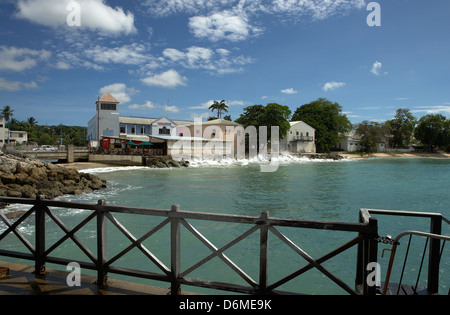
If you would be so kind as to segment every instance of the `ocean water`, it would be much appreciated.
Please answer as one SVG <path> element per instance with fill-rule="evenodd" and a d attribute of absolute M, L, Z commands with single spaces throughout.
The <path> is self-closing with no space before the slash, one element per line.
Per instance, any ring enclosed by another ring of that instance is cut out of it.
<path fill-rule="evenodd" d="M 143 167 L 127 167 L 84 170 L 108 180 L 108 188 L 93 193 L 76 196 L 65 196 L 59 199 L 80 202 L 94 203 L 103 198 L 110 204 L 138 207 L 168 209 L 175 204 L 179 204 L 182 210 L 257 216 L 263 211 L 268 211 L 271 217 L 344 222 L 357 222 L 360 208 L 438 212 L 450 219 L 450 161 L 433 159 L 358 159 L 335 161 L 311 160 L 299 158 L 286 157 L 281 160 L 277 171 L 272 173 L 260 173 L 261 161 L 234 161 L 226 160 L 219 162 L 195 161 L 190 168 L 150 169 Z M 311 256 L 317 258 L 333 250 L 354 238 L 355 233 L 287 228 L 278 229 Z M 269 284 L 306 265 L 306 261 L 271 234 L 269 240 Z M 316 269 L 312 269 L 297 279 L 291 280 L 278 289 L 315 294 L 338 294 L 346 293 Z M 224 253 L 237 264 L 252 278 L 258 280 L 259 233 L 254 233 Z M 190 220 L 191 224 L 219 248 L 252 227 L 241 224 L 215 223 Z M 246 284 L 241 278 L 222 261 L 216 257 L 186 277 Z M 405 230 L 429 231 L 429 221 L 409 218 L 390 217 L 379 217 L 379 234 L 395 236 Z M 330 271 L 353 287 L 354 279 L 356 246 L 323 264 Z M 186 230 L 182 230 L 182 270 L 186 269 L 210 254 L 210 250 Z M 170 267 L 170 256 L 169 227 L 167 226 L 142 243 L 166 265 Z M 162 221 L 162 218 L 126 215 L 116 216 L 137 239 Z M 415 284 L 424 245 L 424 240 L 414 238 L 403 282 Z M 117 262 L 119 266 L 159 272 L 157 268 L 137 250 L 133 250 Z M 108 230 L 108 257 L 112 257 L 131 243 L 117 231 L 112 228 Z M 450 284 L 450 244 L 446 245 L 442 257 L 440 290 L 447 295 Z M 77 210 L 59 211 L 62 220 L 70 227 L 74 227 L 88 215 L 87 211 Z M 95 221 L 76 234 L 95 252 Z M 75 256 L 86 257 L 70 241 L 66 241 L 60 249 L 51 255 L 59 257 Z M 48 222 L 48 240 L 50 245 L 63 236 L 57 225 Z M 407 243 L 406 239 L 401 241 L 396 262 L 396 270 L 402 267 L 404 251 Z M 20 227 L 24 235 L 33 235 L 31 219 Z M 389 257 L 389 251 L 380 261 L 383 282 Z M 418 285 L 426 285 L 426 260 Z M 204 289 L 188 287 L 182 289 L 204 293 L 214 293 Z M 8 243 L 8 249 L 20 247 L 12 238 Z M 443 234 L 450 235 L 450 227 L 444 223 Z M 391 247 L 380 243 L 379 252 Z M 153 285 L 170 286 L 166 283 L 152 282 Z M 399 282 L 394 276 L 390 281 Z M 5 228 L 0 224 L 0 232 Z M 150 281 L 138 280 L 145 283 Z"/>

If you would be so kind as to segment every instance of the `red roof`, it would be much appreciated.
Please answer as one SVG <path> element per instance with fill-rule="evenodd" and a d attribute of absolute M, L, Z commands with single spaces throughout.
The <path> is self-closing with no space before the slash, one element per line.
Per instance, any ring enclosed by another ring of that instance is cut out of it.
<path fill-rule="evenodd" d="M 108 93 L 106 93 L 101 97 L 99 101 L 101 102 L 114 103 L 118 103 L 120 102 L 116 100 L 111 94 L 107 92 Z"/>

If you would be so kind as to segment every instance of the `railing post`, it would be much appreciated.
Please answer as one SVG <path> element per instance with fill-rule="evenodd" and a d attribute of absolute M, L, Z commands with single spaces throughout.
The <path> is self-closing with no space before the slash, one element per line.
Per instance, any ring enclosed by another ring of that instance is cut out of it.
<path fill-rule="evenodd" d="M 35 229 L 36 233 L 35 238 L 35 276 L 38 277 L 44 276 L 46 274 L 45 259 L 45 209 L 42 205 L 40 201 L 45 199 L 45 196 L 38 195 L 36 198 L 35 208 L 36 206 L 35 215 Z"/>
<path fill-rule="evenodd" d="M 180 272 L 180 223 L 178 217 L 172 217 L 171 220 L 171 272 L 172 276 L 171 283 L 171 287 L 170 291 L 171 295 L 178 295 L 180 288 L 180 284 L 178 283 L 178 279 Z M 180 208 L 179 205 L 174 205 L 170 208 L 173 213 L 178 212 Z"/>
<path fill-rule="evenodd" d="M 358 245 L 357 258 L 357 266 L 356 277 L 355 281 L 356 291 L 364 295 L 376 295 L 376 286 L 369 286 L 367 282 L 368 271 L 367 268 L 369 263 L 376 263 L 377 259 L 378 243 L 376 239 L 378 236 L 378 228 L 377 219 L 369 216 L 366 214 L 366 218 L 360 217 L 360 222 L 367 222 L 369 230 L 369 232 L 360 233 L 360 235 L 363 234 L 364 238 Z"/>
<path fill-rule="evenodd" d="M 440 239 L 431 238 L 430 241 L 429 255 L 428 274 L 428 284 L 427 286 L 428 294 L 437 294 L 439 289 L 439 276 L 440 254 Z M 435 234 L 441 235 L 442 231 L 442 216 L 441 215 L 437 216 L 432 216 L 431 218 L 430 233 Z"/>
<path fill-rule="evenodd" d="M 98 200 L 98 206 L 96 210 L 97 216 L 97 284 L 100 288 L 108 285 L 107 272 L 104 267 L 107 257 L 107 222 L 103 206 L 107 204 L 105 200 Z"/>
<path fill-rule="evenodd" d="M 265 221 L 261 224 L 260 233 L 260 262 L 259 285 L 259 294 L 265 294 L 267 286 L 268 258 L 268 245 L 269 247 L 268 238 L 268 229 L 267 220 L 269 216 L 268 210 L 261 213 L 261 220 Z"/>

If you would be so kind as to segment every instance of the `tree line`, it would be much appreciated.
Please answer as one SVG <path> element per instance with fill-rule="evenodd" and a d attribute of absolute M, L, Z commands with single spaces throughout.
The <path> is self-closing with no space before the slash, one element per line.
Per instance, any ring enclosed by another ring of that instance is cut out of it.
<path fill-rule="evenodd" d="M 327 153 L 334 149 L 345 134 L 353 131 L 360 136 L 361 151 L 367 153 L 376 152 L 377 144 L 383 142 L 394 148 L 406 148 L 411 144 L 422 145 L 426 150 L 433 152 L 436 148 L 450 151 L 450 120 L 440 114 L 429 114 L 418 119 L 414 117 L 409 109 L 401 108 L 397 110 L 394 118 L 383 123 L 366 121 L 353 125 L 342 111 L 342 107 L 338 103 L 329 101 L 323 97 L 298 107 L 293 114 L 288 106 L 280 105 L 276 103 L 270 103 L 265 106 L 261 105 L 246 106 L 243 113 L 234 121 L 246 127 L 251 126 L 267 126 L 269 131 L 271 126 L 279 126 L 280 138 L 285 138 L 290 128 L 289 121 L 302 121 L 316 129 L 316 152 Z M 210 107 L 211 111 L 217 110 L 220 118 L 219 112 L 228 112 L 228 106 L 222 101 L 219 108 L 217 101 Z"/>
<path fill-rule="evenodd" d="M 10 106 L 4 106 L 1 112 L 1 116 L 5 117 L 6 126 L 9 130 L 26 131 L 28 135 L 28 142 L 34 142 L 40 145 L 56 145 L 61 144 L 61 137 L 63 145 L 72 144 L 76 146 L 86 146 L 86 139 L 87 127 L 75 126 L 56 125 L 52 126 L 44 125 L 39 125 L 34 117 L 30 117 L 24 121 L 20 121 L 14 118 L 12 118 L 14 114 L 14 110 L 12 110 Z"/>

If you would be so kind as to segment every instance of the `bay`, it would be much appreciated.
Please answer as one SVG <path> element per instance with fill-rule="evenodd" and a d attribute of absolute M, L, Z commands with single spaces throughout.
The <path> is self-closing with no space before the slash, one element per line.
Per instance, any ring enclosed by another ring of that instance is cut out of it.
<path fill-rule="evenodd" d="M 449 182 L 450 174 L 450 161 L 435 159 L 382 159 L 377 158 L 334 161 L 291 159 L 282 162 L 277 171 L 272 173 L 260 173 L 260 164 L 247 161 L 214 163 L 199 162 L 188 168 L 172 169 L 151 169 L 140 167 L 108 168 L 86 170 L 108 180 L 108 189 L 78 196 L 63 196 L 63 200 L 94 203 L 103 198 L 110 204 L 138 207 L 168 209 L 175 204 L 179 204 L 182 210 L 258 216 L 264 211 L 268 211 L 271 217 L 344 222 L 358 222 L 358 212 L 360 208 L 386 209 L 431 212 L 438 212 L 450 218 Z M 279 228 L 282 232 L 314 258 L 318 258 L 355 237 L 342 232 L 289 229 Z M 306 261 L 276 238 L 271 236 L 269 258 L 269 281 L 275 281 L 305 265 Z M 254 279 L 258 279 L 259 234 L 254 234 L 227 250 L 226 254 L 241 267 Z M 316 270 L 311 270 L 300 278 L 287 283 L 280 289 L 315 294 L 342 294 L 342 290 Z M 193 225 L 219 248 L 251 227 L 234 224 L 201 222 L 193 221 Z M 192 273 L 188 277 L 247 284 L 217 257 Z M 414 229 L 428 231 L 430 222 L 423 220 L 387 217 L 379 217 L 379 235 L 390 234 L 394 237 L 404 230 Z M 353 287 L 356 262 L 354 258 L 356 248 L 347 251 L 323 265 Z M 182 234 L 182 269 L 187 268 L 211 253 L 207 248 L 185 230 Z M 169 229 L 163 229 L 144 243 L 166 266 L 170 266 Z M 119 220 L 138 237 L 163 219 L 145 219 L 123 215 Z M 149 261 L 134 249 L 122 263 L 125 267 L 161 271 L 157 268 L 148 266 Z M 108 231 L 109 255 L 113 255 L 130 244 L 118 231 Z M 450 253 L 446 248 L 441 265 L 441 290 L 447 293 L 450 282 Z M 423 247 L 420 240 L 413 245 L 416 252 L 410 262 L 411 277 L 404 280 L 414 283 Z M 85 214 L 80 211 L 73 210 L 64 214 L 74 227 Z M 77 250 L 72 246 L 61 247 L 58 255 L 65 256 Z M 93 238 L 95 225 L 81 234 L 85 239 Z M 385 271 L 389 254 L 379 262 Z M 205 289 L 187 288 L 191 291 L 211 293 Z M 450 235 L 449 227 L 444 223 L 443 234 Z M 421 282 L 427 278 L 425 272 L 421 277 Z M 55 226 L 55 240 L 58 233 Z"/>

